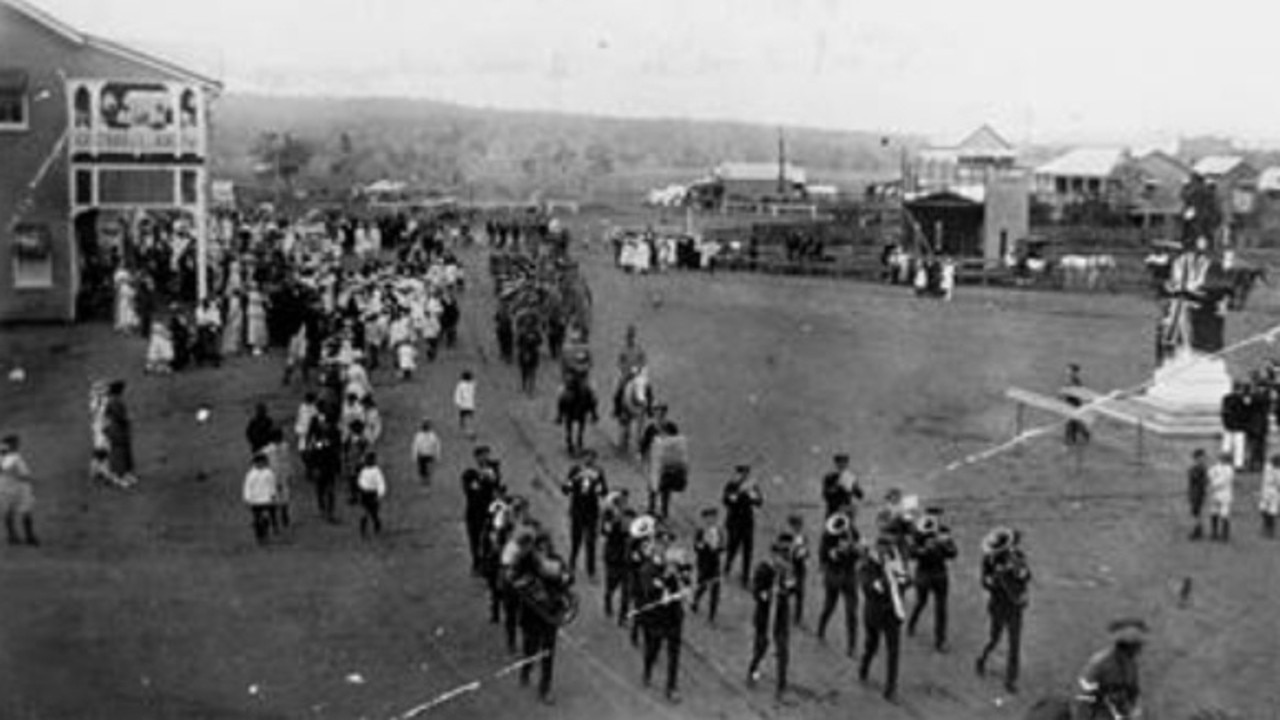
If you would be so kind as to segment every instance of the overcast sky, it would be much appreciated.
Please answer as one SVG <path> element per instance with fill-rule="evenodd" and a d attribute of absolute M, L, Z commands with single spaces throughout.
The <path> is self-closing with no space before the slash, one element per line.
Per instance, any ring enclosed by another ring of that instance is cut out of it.
<path fill-rule="evenodd" d="M 1219 0 L 1194 4 L 1164 0 L 922 0 L 867 2 L 857 0 L 47 0 L 34 2 L 75 27 L 196 62 L 225 81 L 229 91 L 426 97 L 476 105 L 642 116 L 721 118 L 850 129 L 913 132 L 946 142 L 987 121 L 1014 141 L 1153 142 L 1191 133 L 1219 132 L 1255 141 L 1280 138 L 1279 7 L 1262 0 Z"/>

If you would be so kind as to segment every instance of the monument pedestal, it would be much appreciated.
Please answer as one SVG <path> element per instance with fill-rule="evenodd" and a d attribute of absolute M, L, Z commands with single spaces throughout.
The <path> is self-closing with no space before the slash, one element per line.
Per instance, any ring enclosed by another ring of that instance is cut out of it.
<path fill-rule="evenodd" d="M 1220 413 L 1222 400 L 1232 389 L 1232 381 L 1224 359 L 1184 351 L 1168 361 L 1155 371 L 1153 383 L 1145 392 L 1132 398 L 1135 410 L 1152 425 L 1163 429 L 1162 434 L 1189 436 L 1214 437 L 1221 433 Z"/>
<path fill-rule="evenodd" d="M 1155 371 L 1153 382 L 1143 397 L 1153 404 L 1161 405 L 1171 410 L 1197 413 L 1201 412 L 1220 413 L 1222 398 L 1232 391 L 1232 380 L 1224 360 L 1220 358 L 1184 351 L 1169 360 Z"/>

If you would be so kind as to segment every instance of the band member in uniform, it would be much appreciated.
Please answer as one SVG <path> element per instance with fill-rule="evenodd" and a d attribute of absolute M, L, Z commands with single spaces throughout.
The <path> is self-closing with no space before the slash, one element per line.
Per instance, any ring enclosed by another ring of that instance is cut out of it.
<path fill-rule="evenodd" d="M 621 602 L 625 602 L 627 592 L 625 584 L 628 572 L 627 556 L 630 537 L 630 526 L 636 515 L 634 510 L 629 507 L 629 490 L 623 488 L 609 494 L 606 498 L 602 515 L 602 530 L 604 546 L 603 558 L 605 567 L 604 611 L 607 618 L 613 615 L 613 595 L 618 594 Z M 620 612 L 625 615 L 625 606 Z"/>
<path fill-rule="evenodd" d="M 725 575 L 730 573 L 735 558 L 740 551 L 742 555 L 741 579 L 744 587 L 748 585 L 752 559 L 755 521 L 755 510 L 763 504 L 763 498 L 751 473 L 750 465 L 740 464 L 735 467 L 735 475 L 726 485 L 723 492 L 722 502 L 726 509 L 727 548 L 726 552 Z"/>
<path fill-rule="evenodd" d="M 696 571 L 696 588 L 692 604 L 693 613 L 698 613 L 699 604 L 704 595 L 709 595 L 708 620 L 713 624 L 718 611 L 723 571 L 722 560 L 725 549 L 724 533 L 721 527 L 716 506 L 702 509 L 701 515 L 703 524 L 696 532 L 694 544 Z"/>
<path fill-rule="evenodd" d="M 983 541 L 982 586 L 988 592 L 989 640 L 975 663 L 975 669 L 980 676 L 985 674 L 986 662 L 1007 629 L 1009 642 L 1004 688 L 1010 693 L 1016 693 L 1020 659 L 1020 646 L 1023 614 L 1028 602 L 1028 586 L 1032 575 L 1021 547 L 1017 531 L 1001 527 L 991 531 Z"/>
<path fill-rule="evenodd" d="M 666 646 L 667 662 L 666 697 L 673 702 L 679 702 L 678 687 L 679 664 L 684 616 L 684 604 L 691 582 L 691 568 L 686 553 L 680 548 L 668 548 L 648 565 L 643 574 L 645 612 L 644 683 L 648 687 L 662 645 Z"/>
<path fill-rule="evenodd" d="M 834 456 L 834 468 L 823 477 L 822 484 L 822 492 L 826 507 L 826 516 L 830 517 L 835 513 L 853 505 L 855 501 L 861 501 L 864 497 L 864 492 L 857 477 L 849 468 L 850 456 L 844 452 Z"/>
<path fill-rule="evenodd" d="M 810 552 L 807 539 L 803 532 L 803 517 L 793 514 L 787 518 L 788 529 L 792 537 L 791 555 L 795 586 L 795 595 L 793 607 L 794 613 L 794 623 L 798 628 L 802 623 L 808 571 L 808 563 Z"/>
<path fill-rule="evenodd" d="M 532 551 L 516 562 L 511 585 L 521 601 L 520 623 L 523 637 L 523 653 L 526 663 L 521 667 L 520 678 L 522 686 L 529 683 L 535 657 L 540 662 L 539 698 L 546 703 L 551 703 L 550 688 L 552 679 L 556 641 L 564 598 L 572 584 L 572 575 L 566 564 L 553 550 L 549 534 L 542 530 L 535 539 Z"/>
<path fill-rule="evenodd" d="M 1145 642 L 1148 626 L 1140 619 L 1124 619 L 1112 622 L 1108 628 L 1112 635 L 1112 645 L 1092 656 L 1079 678 L 1080 710 L 1076 716 L 1082 720 L 1110 720 L 1117 717 L 1137 717 L 1139 710 L 1140 686 L 1138 658 Z"/>
<path fill-rule="evenodd" d="M 795 581 L 792 556 L 794 538 L 788 533 L 781 533 L 772 545 L 772 561 L 762 561 L 755 570 L 752 589 L 755 602 L 753 655 L 748 670 L 748 685 L 753 686 L 759 679 L 759 667 L 768 650 L 771 636 L 774 642 L 777 665 L 776 697 L 781 698 L 787 687 L 787 676 L 789 661 L 789 644 L 791 617 L 790 601 L 795 593 Z"/>
<path fill-rule="evenodd" d="M 633 610 L 642 607 L 645 589 L 643 576 L 650 563 L 653 551 L 656 545 L 656 520 L 650 515 L 642 515 L 633 520 L 629 529 L 630 537 L 626 560 L 627 568 L 619 614 L 619 625 L 625 625 L 629 620 L 631 626 L 630 639 L 633 646 L 638 646 L 644 619 Z"/>
<path fill-rule="evenodd" d="M 576 573 L 578 552 L 585 546 L 587 576 L 594 580 L 596 568 L 596 551 L 601 502 L 608 490 L 604 471 L 596 464 L 596 451 L 587 449 L 582 464 L 572 467 L 566 480 L 562 485 L 562 491 L 570 500 L 569 514 L 571 542 L 569 560 L 569 570 Z"/>
<path fill-rule="evenodd" d="M 468 541 L 471 554 L 474 574 L 481 575 L 481 559 L 482 541 L 490 507 L 503 491 L 500 470 L 497 462 L 492 456 L 489 446 L 480 445 L 474 449 L 475 466 L 463 472 L 462 481 L 465 499 L 465 518 Z"/>
<path fill-rule="evenodd" d="M 949 529 L 942 525 L 936 513 L 928 513 L 918 521 L 911 554 L 915 562 L 915 579 L 916 603 L 907 625 L 908 635 L 914 635 L 916 626 L 923 611 L 932 596 L 934 601 L 934 646 L 940 652 L 947 652 L 947 630 L 949 577 L 947 563 L 957 557 L 958 551 Z"/>
<path fill-rule="evenodd" d="M 827 625 L 841 597 L 844 601 L 847 642 L 846 653 L 849 658 L 854 656 L 857 636 L 858 596 L 858 566 L 861 555 L 859 534 L 846 510 L 832 514 L 827 520 L 819 549 L 819 565 L 823 575 L 825 595 L 817 632 L 819 640 L 823 640 Z"/>
<path fill-rule="evenodd" d="M 866 682 L 871 663 L 878 651 L 882 636 L 886 646 L 887 675 L 883 695 L 890 703 L 896 700 L 901 631 L 905 614 L 902 599 L 902 594 L 908 579 L 897 550 L 896 538 L 886 535 L 877 537 L 875 548 L 863 559 L 859 569 L 860 583 L 864 600 L 864 625 L 866 640 L 859 668 L 859 679 Z"/>

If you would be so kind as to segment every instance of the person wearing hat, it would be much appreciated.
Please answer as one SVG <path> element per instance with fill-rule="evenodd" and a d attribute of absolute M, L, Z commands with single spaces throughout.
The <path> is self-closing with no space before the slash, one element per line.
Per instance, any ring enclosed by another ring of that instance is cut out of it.
<path fill-rule="evenodd" d="M 852 507 L 855 501 L 861 501 L 864 497 L 864 493 L 858 478 L 849 468 L 850 456 L 846 453 L 838 453 L 833 457 L 834 467 L 823 477 L 822 484 L 823 499 L 826 505 L 826 516 L 830 517 L 848 507 Z"/>
<path fill-rule="evenodd" d="M 949 585 L 948 562 L 955 559 L 959 553 L 947 527 L 942 525 L 936 513 L 927 513 L 918 521 L 911 548 L 911 555 L 915 562 L 915 576 L 916 602 L 907 625 L 908 636 L 913 636 L 919 619 L 932 596 L 934 600 L 934 643 L 936 651 L 947 652 L 948 591 Z"/>
<path fill-rule="evenodd" d="M 1005 678 L 1005 689 L 1010 693 L 1016 693 L 1019 672 L 1021 635 L 1024 611 L 1029 601 L 1029 585 L 1032 575 L 1023 552 L 1019 545 L 1018 533 L 1010 528 L 1000 527 L 994 529 L 984 538 L 981 571 L 982 586 L 988 594 L 989 639 L 974 664 L 978 676 L 984 675 L 988 658 L 1007 630 L 1008 636 L 1008 649 Z"/>
<path fill-rule="evenodd" d="M 252 465 L 245 477 L 243 487 L 243 500 L 250 510 L 252 527 L 256 541 L 260 545 L 266 543 L 270 526 L 270 517 L 275 500 L 276 486 L 276 479 L 269 465 L 269 459 L 265 453 L 259 452 L 253 456 Z"/>
<path fill-rule="evenodd" d="M 789 661 L 789 645 L 791 617 L 790 600 L 796 590 L 792 554 L 794 539 L 790 533 L 783 532 L 777 537 L 771 548 L 772 560 L 761 561 L 755 570 L 752 585 L 753 598 L 755 602 L 753 655 L 749 665 L 747 683 L 752 687 L 759 679 L 759 667 L 769 648 L 771 636 L 774 642 L 777 671 L 776 696 L 780 699 L 787 687 L 787 676 Z"/>
<path fill-rule="evenodd" d="M 604 538 L 603 558 L 605 569 L 604 610 L 606 617 L 611 617 L 613 612 L 613 598 L 616 592 L 619 596 L 619 604 L 624 603 L 627 594 L 626 581 L 628 573 L 628 547 L 630 539 L 630 526 L 636 517 L 635 510 L 629 507 L 629 492 L 625 487 L 610 493 L 606 498 L 602 512 L 601 533 Z M 624 606 L 620 614 L 620 621 L 626 610 Z"/>
<path fill-rule="evenodd" d="M 642 576 L 643 591 L 641 598 L 644 621 L 644 685 L 648 687 L 658 657 L 665 644 L 667 658 L 666 697 L 672 702 L 679 702 L 678 685 L 679 665 L 684 615 L 684 603 L 688 593 L 690 567 L 684 549 L 669 547 L 654 556 Z"/>
<path fill-rule="evenodd" d="M 696 558 L 697 585 L 692 604 L 692 610 L 696 615 L 703 595 L 709 595 L 708 621 L 714 623 L 718 611 L 723 570 L 722 560 L 725 549 L 724 533 L 719 520 L 718 508 L 711 506 L 703 509 L 700 514 L 702 522 L 695 535 L 694 546 Z"/>
<path fill-rule="evenodd" d="M 556 611 L 573 582 L 573 575 L 563 559 L 554 551 L 549 534 L 544 533 L 535 538 L 533 549 L 518 565 L 513 585 L 517 587 L 521 605 L 519 613 L 523 642 L 523 654 L 525 661 L 520 671 L 521 685 L 529 685 L 535 658 L 541 668 L 538 689 L 539 698 L 543 703 L 552 704 L 551 689 L 556 643 L 559 625 Z"/>
<path fill-rule="evenodd" d="M 465 521 L 469 546 L 473 565 L 473 572 L 477 574 L 481 573 L 481 541 L 490 506 L 500 494 L 503 488 L 499 469 L 491 454 L 490 446 L 482 445 L 474 449 L 474 466 L 464 471 L 461 479 L 465 498 Z"/>
<path fill-rule="evenodd" d="M 901 600 L 907 578 L 898 557 L 896 538 L 882 534 L 877 539 L 874 548 L 866 554 L 859 568 L 859 578 L 864 600 L 864 628 L 866 639 L 859 667 L 859 679 L 865 683 L 869 674 L 870 666 L 878 651 L 882 638 L 886 648 L 886 679 L 883 694 L 884 698 L 892 702 L 896 699 L 899 665 L 901 630 L 903 619 Z"/>
<path fill-rule="evenodd" d="M 653 556 L 657 546 L 656 533 L 656 519 L 651 515 L 645 514 L 637 517 L 632 521 L 629 530 L 629 543 L 626 556 L 626 578 L 623 584 L 619 615 L 619 626 L 625 625 L 629 620 L 631 626 L 630 639 L 633 646 L 639 646 L 640 636 L 646 617 L 637 610 L 645 604 L 646 576 L 653 571 Z"/>
<path fill-rule="evenodd" d="M 727 482 L 722 495 L 722 503 L 726 509 L 726 525 L 727 543 L 725 561 L 725 574 L 730 573 L 735 559 L 741 551 L 742 560 L 741 580 L 744 587 L 748 586 L 752 560 L 756 509 L 763 505 L 763 498 L 751 473 L 751 466 L 747 464 L 735 465 L 735 475 Z"/>
<path fill-rule="evenodd" d="M 859 600 L 858 595 L 858 565 L 861 554 L 859 534 L 847 511 L 835 512 L 827 518 L 819 547 L 819 566 L 822 573 L 825 594 L 817 631 L 818 639 L 823 642 L 827 625 L 839 602 L 843 597 L 847 640 L 846 653 L 848 657 L 853 657 L 856 645 Z"/>
<path fill-rule="evenodd" d="M 580 550 L 585 549 L 585 564 L 588 577 L 594 580 L 596 573 L 596 553 L 601 503 L 608 491 L 605 473 L 598 465 L 596 451 L 587 448 L 581 464 L 573 466 L 561 487 L 562 491 L 569 499 L 569 518 L 571 545 L 568 563 L 570 572 L 576 572 L 576 562 Z"/>
<path fill-rule="evenodd" d="M 1232 455 L 1228 452 L 1221 452 L 1217 463 L 1208 469 L 1208 487 L 1210 526 L 1210 539 L 1228 542 L 1230 538 L 1230 517 L 1233 498 L 1233 488 L 1235 476 L 1235 470 L 1232 464 Z"/>
<path fill-rule="evenodd" d="M 795 597 L 793 605 L 794 617 L 793 621 L 795 626 L 800 627 L 803 620 L 803 612 L 806 590 L 810 552 L 810 547 L 803 530 L 803 517 L 798 514 L 788 515 L 787 522 L 788 529 L 792 536 L 791 558 L 795 589 Z"/>
<path fill-rule="evenodd" d="M 1111 622 L 1108 627 L 1113 644 L 1090 657 L 1078 680 L 1080 694 L 1079 698 L 1083 705 L 1080 717 L 1091 718 L 1135 717 L 1139 706 L 1140 690 L 1138 659 L 1146 640 L 1148 627 L 1144 621 L 1133 617 Z"/>
<path fill-rule="evenodd" d="M 25 544 L 36 547 L 39 543 L 34 531 L 33 513 L 35 501 L 32 483 L 32 474 L 29 467 L 20 453 L 20 438 L 16 435 L 9 435 L 0 440 L 0 512 L 3 512 L 8 542 L 12 545 Z M 24 536 L 19 538 L 16 522 L 20 518 Z"/>

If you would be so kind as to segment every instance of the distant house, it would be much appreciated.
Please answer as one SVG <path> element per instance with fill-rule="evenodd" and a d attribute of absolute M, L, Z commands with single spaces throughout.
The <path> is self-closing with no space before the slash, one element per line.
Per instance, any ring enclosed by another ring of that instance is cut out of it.
<path fill-rule="evenodd" d="M 1215 186 L 1221 203 L 1224 223 L 1235 232 L 1254 226 L 1252 221 L 1255 214 L 1259 172 L 1240 155 L 1212 155 L 1203 158 L 1194 165 L 1193 170 Z"/>
<path fill-rule="evenodd" d="M 903 196 L 914 227 L 935 252 L 961 257 L 1001 258 L 1029 235 L 1029 173 L 1018 165 L 1017 150 L 989 125 L 983 125 L 953 146 L 935 146 L 921 150 L 904 170 L 906 190 Z"/>
<path fill-rule="evenodd" d="M 1256 211 L 1255 215 L 1257 228 L 1260 233 L 1265 244 L 1273 247 L 1280 244 L 1280 166 L 1274 166 L 1263 169 L 1258 177 L 1257 184 Z"/>
<path fill-rule="evenodd" d="M 792 164 L 737 162 L 723 162 L 713 170 L 709 176 L 691 183 L 687 201 L 705 209 L 723 209 L 731 204 L 758 204 L 783 203 L 808 200 L 808 193 L 805 169 Z"/>
<path fill-rule="evenodd" d="M 1081 148 L 1073 150 L 1035 169 L 1035 195 L 1039 201 L 1050 206 L 1055 219 L 1060 219 L 1069 206 L 1085 203 L 1097 202 L 1114 207 L 1123 206 L 1124 183 L 1122 172 L 1131 159 L 1127 150 L 1120 148 Z"/>
<path fill-rule="evenodd" d="M 919 196 L 944 192 L 950 192 L 981 203 L 988 183 L 995 177 L 1015 172 L 1017 163 L 1017 150 L 988 125 L 983 125 L 954 146 L 929 147 L 920 151 L 912 161 L 909 173 L 908 196 Z"/>
<path fill-rule="evenodd" d="M 1159 230 L 1171 240 L 1178 235 L 1178 226 L 1183 207 L 1181 196 L 1182 189 L 1191 176 L 1193 169 L 1168 153 L 1157 150 L 1135 158 L 1118 170 L 1129 215 L 1137 226 L 1151 230 Z"/>

